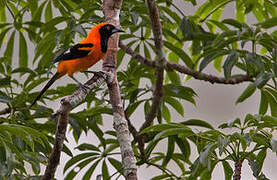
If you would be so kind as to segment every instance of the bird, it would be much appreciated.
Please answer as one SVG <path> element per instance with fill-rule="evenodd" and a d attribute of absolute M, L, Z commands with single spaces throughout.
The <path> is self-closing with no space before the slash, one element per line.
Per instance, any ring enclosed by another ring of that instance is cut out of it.
<path fill-rule="evenodd" d="M 72 75 L 77 72 L 86 72 L 86 70 L 94 65 L 106 55 L 108 47 L 108 41 L 111 36 L 115 33 L 125 32 L 124 31 L 107 22 L 103 22 L 92 27 L 86 38 L 80 41 L 76 44 L 62 53 L 52 61 L 52 64 L 59 62 L 56 73 L 52 77 L 47 83 L 38 95 L 34 100 L 30 106 L 30 109 L 38 101 L 45 92 L 54 82 L 62 77 L 67 74 L 68 76 L 76 82 L 78 86 L 84 90 L 86 90 L 88 87 L 79 82 L 76 78 Z"/>

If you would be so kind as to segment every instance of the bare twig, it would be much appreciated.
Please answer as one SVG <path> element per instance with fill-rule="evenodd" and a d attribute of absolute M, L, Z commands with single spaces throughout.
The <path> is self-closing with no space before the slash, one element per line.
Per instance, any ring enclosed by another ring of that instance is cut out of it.
<path fill-rule="evenodd" d="M 151 22 L 155 45 L 155 50 L 157 55 L 156 72 L 156 77 L 155 88 L 153 93 L 153 97 L 152 104 L 146 116 L 146 120 L 145 121 L 141 127 L 140 130 L 142 130 L 151 125 L 155 117 L 160 106 L 161 101 L 163 96 L 163 86 L 164 72 L 164 68 L 165 62 L 166 62 L 163 48 L 162 31 L 162 26 L 160 21 L 159 12 L 156 4 L 154 0 L 147 0 L 147 3 L 149 15 Z"/>
<path fill-rule="evenodd" d="M 220 77 L 209 74 L 203 73 L 189 68 L 183 65 L 166 61 L 165 66 L 166 70 L 170 71 L 175 70 L 181 73 L 189 75 L 195 78 L 195 79 L 207 81 L 213 84 L 213 83 L 224 84 L 238 84 L 243 82 L 252 81 L 253 81 L 252 78 L 247 75 L 242 75 L 238 77 L 235 77 L 227 79 L 223 77 Z M 144 57 L 138 53 L 135 52 L 130 48 L 126 46 L 121 42 L 119 42 L 119 46 L 127 53 L 133 57 L 135 59 L 141 63 L 151 67 L 156 67 L 155 61 L 153 61 Z"/>
<path fill-rule="evenodd" d="M 122 161 L 123 171 L 124 175 L 127 180 L 137 180 L 137 173 L 136 160 L 132 148 L 131 143 L 131 139 L 130 134 L 128 128 L 128 124 L 125 117 L 123 108 L 121 100 L 120 91 L 117 78 L 116 71 L 116 61 L 118 45 L 118 36 L 120 35 L 115 34 L 110 38 L 108 47 L 108 51 L 107 55 L 104 59 L 103 66 L 103 70 L 109 72 L 113 74 L 113 78 L 108 81 L 107 82 L 109 90 L 110 100 L 113 108 L 114 118 L 114 127 L 117 133 L 117 138 L 119 142 L 120 146 Z M 103 0 L 103 12 L 107 21 L 108 22 L 113 24 L 118 27 L 120 26 L 119 17 L 120 9 L 122 4 L 122 0 Z"/>
<path fill-rule="evenodd" d="M 72 95 L 66 98 L 62 99 L 61 103 L 61 107 L 59 109 L 55 114 L 59 115 L 59 117 L 55 135 L 55 137 L 53 149 L 48 161 L 48 165 L 47 166 L 43 177 L 42 180 L 48 180 L 53 179 L 56 171 L 56 169 L 60 161 L 60 155 L 63 148 L 63 145 L 68 122 L 68 116 L 72 107 L 79 103 L 85 98 L 87 94 L 80 89 L 77 89 Z M 107 78 L 107 74 L 103 74 L 103 76 L 94 75 L 89 81 L 84 84 L 91 89 L 90 90 L 90 91 L 98 87 L 103 83 L 105 82 L 105 78 Z"/>

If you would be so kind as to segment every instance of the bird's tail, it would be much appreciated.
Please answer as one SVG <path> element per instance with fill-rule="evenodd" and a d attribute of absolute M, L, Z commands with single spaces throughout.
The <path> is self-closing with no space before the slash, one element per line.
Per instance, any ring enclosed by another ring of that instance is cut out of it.
<path fill-rule="evenodd" d="M 47 83 L 36 98 L 35 99 L 31 105 L 30 104 L 30 108 L 37 102 L 49 87 L 58 79 L 64 75 L 62 74 L 57 72 L 57 73 L 54 74 L 54 75 Z"/>

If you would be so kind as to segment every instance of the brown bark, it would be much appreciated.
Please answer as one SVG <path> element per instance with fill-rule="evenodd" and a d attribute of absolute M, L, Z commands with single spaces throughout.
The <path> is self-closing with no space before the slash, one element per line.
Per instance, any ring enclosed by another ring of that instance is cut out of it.
<path fill-rule="evenodd" d="M 127 180 L 136 180 L 137 176 L 136 159 L 135 159 L 131 144 L 131 139 L 130 134 L 128 128 L 128 124 L 125 117 L 124 111 L 121 100 L 120 91 L 117 78 L 116 71 L 116 61 L 118 45 L 118 41 L 119 35 L 115 34 L 109 40 L 107 56 L 104 58 L 103 67 L 103 71 L 108 72 L 113 74 L 113 78 L 107 81 L 109 91 L 110 99 L 112 105 L 114 116 L 114 127 L 117 133 L 117 138 L 120 144 L 122 163 L 124 175 Z M 111 23 L 118 27 L 120 26 L 119 17 L 120 10 L 122 2 L 122 0 L 104 0 L 102 8 L 107 22 Z"/>
<path fill-rule="evenodd" d="M 85 98 L 87 94 L 80 89 L 77 89 L 72 95 L 61 100 L 61 106 L 57 112 L 51 117 L 59 115 L 55 136 L 52 152 L 50 155 L 46 169 L 43 176 L 42 180 L 49 180 L 53 179 L 56 171 L 56 169 L 60 161 L 60 157 L 62 149 L 63 149 L 63 145 L 68 122 L 68 116 L 72 107 L 79 103 Z M 105 78 L 107 78 L 107 74 L 103 74 L 103 76 L 94 75 L 85 85 L 89 87 L 90 91 L 95 88 L 99 87 L 101 84 L 105 82 Z"/>
<path fill-rule="evenodd" d="M 160 107 L 161 101 L 163 97 L 163 88 L 164 72 L 164 68 L 165 62 L 166 62 L 163 48 L 162 31 L 162 26 L 160 21 L 159 12 L 156 4 L 154 0 L 147 0 L 147 2 L 148 10 L 152 28 L 152 30 L 154 38 L 156 55 L 157 55 L 157 62 L 155 63 L 156 71 L 156 77 L 155 88 L 153 94 L 152 104 L 146 116 L 146 119 L 142 126 L 141 125 L 140 131 L 150 126 L 153 122 L 153 121 L 157 114 L 157 112 Z"/>
<path fill-rule="evenodd" d="M 241 178 L 241 173 L 242 163 L 238 161 L 239 162 L 235 162 L 235 169 L 233 177 L 233 180 L 240 180 Z"/>

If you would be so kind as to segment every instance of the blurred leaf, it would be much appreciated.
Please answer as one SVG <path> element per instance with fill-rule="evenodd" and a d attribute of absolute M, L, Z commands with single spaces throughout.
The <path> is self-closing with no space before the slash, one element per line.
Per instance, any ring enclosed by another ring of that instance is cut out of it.
<path fill-rule="evenodd" d="M 19 42 L 20 46 L 19 55 L 19 63 L 20 67 L 27 67 L 28 65 L 28 56 L 27 47 L 28 49 L 27 44 L 25 38 L 21 32 L 19 34 Z"/>
<path fill-rule="evenodd" d="M 105 159 L 102 164 L 102 174 L 103 180 L 108 180 L 109 178 L 109 173 Z"/>
<path fill-rule="evenodd" d="M 249 86 L 248 84 L 248 86 L 238 98 L 236 101 L 236 104 L 240 103 L 247 99 L 249 97 L 255 92 L 256 88 L 256 87 L 255 85 L 251 83 Z"/>
<path fill-rule="evenodd" d="M 223 56 L 230 53 L 228 52 L 230 51 L 223 49 L 217 51 L 213 53 L 212 53 L 209 55 L 205 57 L 204 58 L 201 62 L 199 66 L 199 70 L 201 71 L 212 61 L 219 57 Z"/>
<path fill-rule="evenodd" d="M 263 91 L 264 90 L 259 91 L 261 92 L 261 95 L 259 109 L 259 114 L 263 114 L 263 115 L 267 112 L 268 106 L 268 101 L 266 95 Z"/>
<path fill-rule="evenodd" d="M 6 49 L 4 53 L 4 56 L 8 58 L 9 64 L 13 63 L 12 62 L 12 58 L 14 46 L 14 42 L 15 34 L 16 30 L 15 32 L 14 30 L 10 36 L 10 38 L 7 44 Z"/>
<path fill-rule="evenodd" d="M 212 125 L 209 124 L 209 123 L 202 120 L 196 119 L 189 119 L 189 120 L 181 122 L 181 124 L 188 126 L 188 125 L 192 126 L 196 126 L 203 127 L 210 129 L 214 129 Z"/>
<path fill-rule="evenodd" d="M 52 18 L 53 20 L 52 4 L 51 6 L 52 2 L 50 0 L 47 4 L 45 11 L 45 22 L 47 22 L 51 20 Z"/>
<path fill-rule="evenodd" d="M 217 144 L 215 143 L 210 143 L 212 144 L 208 144 L 205 148 L 204 151 L 201 152 L 200 155 L 199 159 L 200 163 L 204 165 L 204 166 L 208 166 L 208 162 L 210 157 L 209 157 L 212 152 L 213 151 L 214 151 L 217 146 Z"/>
<path fill-rule="evenodd" d="M 99 148 L 98 148 L 95 146 L 91 144 L 85 143 L 84 143 L 80 145 L 75 148 L 76 149 L 83 151 L 86 150 L 96 151 L 100 152 Z"/>
<path fill-rule="evenodd" d="M 232 167 L 231 167 L 227 161 L 222 161 L 223 169 L 224 167 L 225 180 L 231 180 L 232 179 L 233 171 Z"/>
<path fill-rule="evenodd" d="M 260 89 L 261 88 L 266 84 L 269 80 L 270 79 L 274 76 L 272 75 L 274 74 L 266 72 L 264 73 L 257 77 L 257 78 L 254 83 L 255 86 Z"/>
<path fill-rule="evenodd" d="M 181 116 L 184 116 L 184 112 L 183 105 L 177 100 L 176 99 L 169 96 L 165 96 L 163 99 L 166 103 L 170 104 Z"/>
<path fill-rule="evenodd" d="M 268 19 L 263 22 L 261 22 L 254 25 L 258 26 L 262 26 L 261 27 L 266 29 L 270 28 L 275 27 L 277 26 L 277 17 L 273 17 L 269 19 Z"/>
<path fill-rule="evenodd" d="M 90 180 L 91 178 L 91 176 L 99 162 L 101 161 L 99 160 L 97 160 L 97 161 L 92 164 L 94 165 L 91 165 L 91 166 L 87 171 L 83 177 L 82 179 L 85 180 Z"/>
<path fill-rule="evenodd" d="M 113 158 L 109 157 L 108 159 L 109 161 L 116 170 L 122 175 L 123 175 L 123 170 L 121 162 Z"/>
<path fill-rule="evenodd" d="M 189 68 L 193 68 L 193 63 L 190 57 L 181 49 L 166 41 L 164 41 L 164 43 L 165 47 L 166 47 L 178 55 Z"/>
<path fill-rule="evenodd" d="M 163 102 L 162 106 L 162 110 L 160 111 L 162 111 L 162 115 L 164 119 L 165 119 L 167 123 L 171 122 L 171 115 L 169 110 L 165 104 Z"/>
<path fill-rule="evenodd" d="M 78 162 L 83 160 L 87 158 L 99 155 L 98 153 L 81 153 L 83 154 L 79 154 L 75 156 L 68 161 L 67 162 L 64 167 L 63 173 L 64 171 L 64 174 L 67 170 L 67 169 L 71 167 Z"/>
<path fill-rule="evenodd" d="M 230 54 L 228 56 L 225 62 L 224 63 L 223 67 L 224 69 L 224 75 L 226 79 L 229 79 L 231 77 L 231 73 L 232 69 L 238 60 L 238 53 L 235 51 Z"/>

